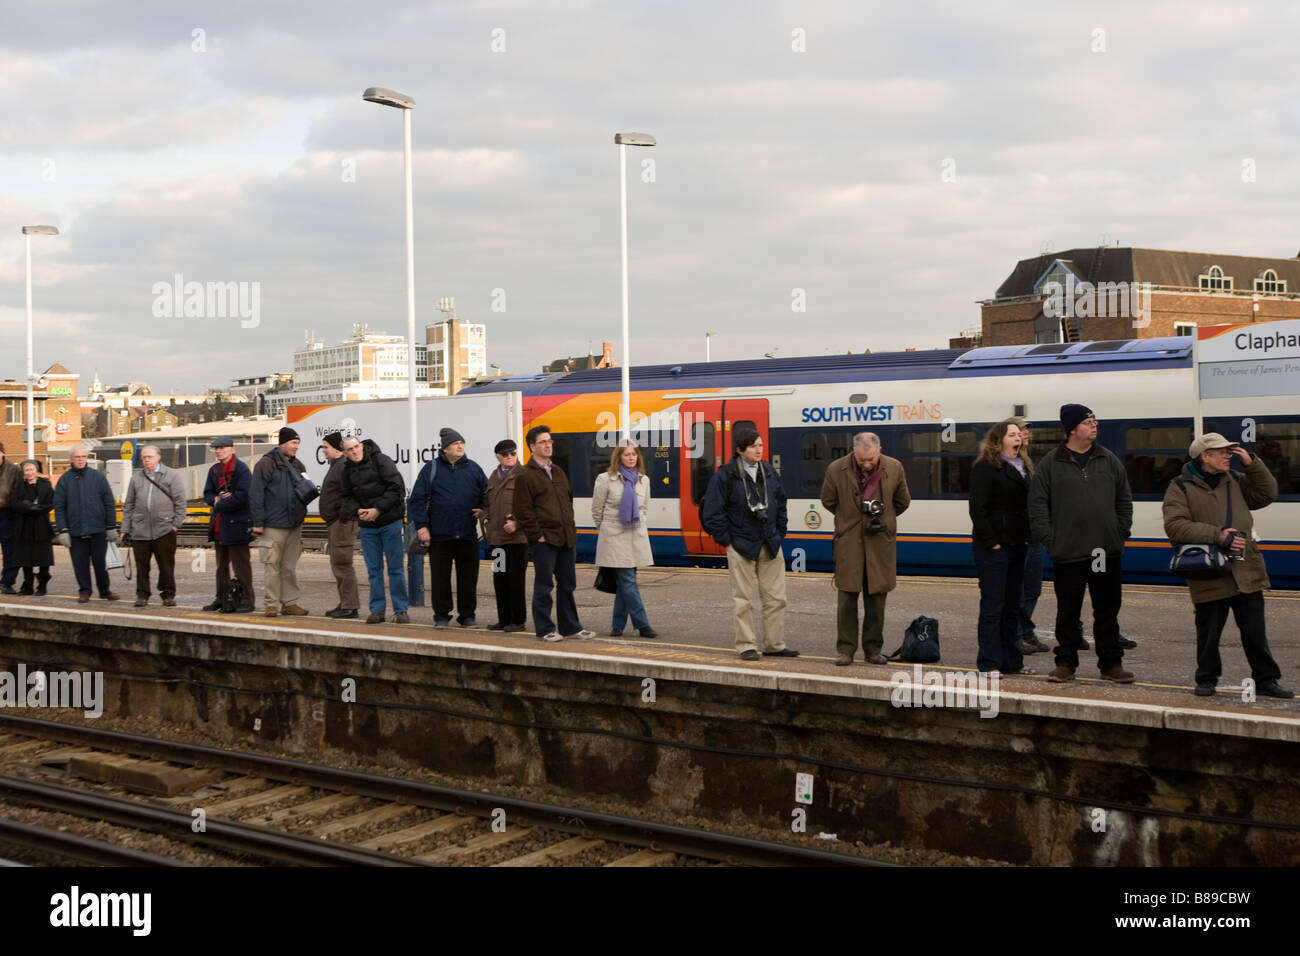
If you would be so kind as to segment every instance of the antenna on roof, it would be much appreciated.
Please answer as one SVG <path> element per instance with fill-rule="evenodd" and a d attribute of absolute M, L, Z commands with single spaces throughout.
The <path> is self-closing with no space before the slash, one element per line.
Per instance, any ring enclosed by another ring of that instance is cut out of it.
<path fill-rule="evenodd" d="M 1053 245 L 1052 240 L 1048 239 L 1044 240 L 1040 248 L 1040 255 L 1045 255 L 1049 253 Z"/>

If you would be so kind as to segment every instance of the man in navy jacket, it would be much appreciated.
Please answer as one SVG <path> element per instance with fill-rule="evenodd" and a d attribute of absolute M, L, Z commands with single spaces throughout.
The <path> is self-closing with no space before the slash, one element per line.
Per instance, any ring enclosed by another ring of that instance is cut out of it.
<path fill-rule="evenodd" d="M 70 452 L 71 468 L 60 476 L 54 490 L 56 529 L 70 534 L 70 556 L 78 586 L 80 603 L 88 603 L 92 592 L 91 569 L 93 565 L 95 581 L 103 600 L 118 601 L 120 596 L 112 592 L 106 562 L 107 534 L 112 531 L 116 544 L 117 532 L 115 498 L 105 476 L 96 469 L 87 466 L 88 454 L 84 446 L 76 445 Z"/>
<path fill-rule="evenodd" d="M 235 607 L 236 613 L 250 613 L 254 611 L 255 595 L 250 557 L 252 518 L 250 503 L 251 472 L 248 466 L 236 457 L 232 438 L 219 436 L 211 441 L 217 460 L 208 473 L 203 496 L 211 511 L 209 538 L 213 543 L 217 561 L 215 601 L 203 607 L 204 611 L 220 611 L 224 601 L 226 584 L 232 572 L 241 585 L 242 603 Z"/>
<path fill-rule="evenodd" d="M 453 612 L 451 573 L 453 562 L 456 569 L 456 604 L 459 625 L 466 627 L 475 627 L 479 562 L 477 520 L 484 514 L 487 479 L 482 469 L 465 455 L 465 439 L 453 428 L 441 428 L 440 433 L 441 451 L 419 473 L 408 504 L 409 517 L 416 527 L 419 540 L 429 543 L 431 590 L 435 627 L 449 626 Z"/>
<path fill-rule="evenodd" d="M 787 497 L 780 478 L 770 464 L 763 460 L 763 441 L 755 427 L 740 424 L 733 431 L 734 459 L 712 475 L 702 506 L 702 525 L 718 544 L 726 548 L 735 613 L 735 644 L 742 660 L 753 661 L 760 659 L 753 623 L 753 599 L 757 593 L 762 601 L 765 656 L 797 657 L 798 652 L 784 646 L 784 618 L 786 603 L 785 565 L 781 545 L 787 529 Z"/>

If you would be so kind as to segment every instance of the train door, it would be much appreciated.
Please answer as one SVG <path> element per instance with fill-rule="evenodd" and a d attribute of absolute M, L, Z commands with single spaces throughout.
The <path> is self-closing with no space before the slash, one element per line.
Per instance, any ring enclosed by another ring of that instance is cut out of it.
<path fill-rule="evenodd" d="M 768 403 L 767 399 L 709 399 L 683 402 L 680 407 L 681 421 L 681 437 L 679 484 L 682 532 L 686 553 L 702 555 L 724 555 L 725 549 L 717 545 L 702 527 L 699 518 L 699 509 L 714 471 L 730 460 L 733 454 L 732 437 L 736 426 L 747 424 L 757 429 L 764 442 L 766 456 L 770 449 Z"/>

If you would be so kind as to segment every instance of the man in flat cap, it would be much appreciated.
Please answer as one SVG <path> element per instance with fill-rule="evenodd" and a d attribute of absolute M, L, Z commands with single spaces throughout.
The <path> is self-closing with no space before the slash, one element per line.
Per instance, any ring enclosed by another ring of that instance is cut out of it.
<path fill-rule="evenodd" d="M 479 465 L 467 457 L 464 437 L 452 427 L 440 429 L 440 451 L 419 473 L 408 504 L 409 519 L 415 524 L 419 540 L 429 544 L 430 584 L 435 627 L 449 626 L 453 613 L 451 574 L 453 562 L 456 570 L 455 608 L 460 626 L 475 628 L 479 558 L 477 521 L 484 514 L 487 479 Z"/>
<path fill-rule="evenodd" d="M 309 614 L 297 602 L 301 593 L 295 569 L 301 555 L 301 533 L 309 502 L 314 499 L 314 487 L 305 477 L 305 466 L 295 457 L 301 441 L 297 432 L 288 426 L 279 431 L 279 445 L 260 459 L 253 471 L 250 498 L 254 535 L 264 535 L 269 543 L 265 564 L 266 616 Z"/>
<path fill-rule="evenodd" d="M 1270 586 L 1263 557 L 1254 539 L 1252 511 L 1269 506 L 1278 497 L 1278 483 L 1260 459 L 1218 433 L 1208 433 L 1196 438 L 1188 449 L 1190 460 L 1167 488 L 1162 508 L 1165 531 L 1173 545 L 1199 544 L 1216 545 L 1230 556 L 1228 573 L 1209 579 L 1188 579 L 1197 636 L 1196 696 L 1213 696 L 1222 670 L 1218 644 L 1230 610 L 1233 614 L 1258 694 L 1276 698 L 1293 698 L 1293 692 L 1279 685 L 1280 672 L 1267 643 L 1263 591 Z M 1245 467 L 1241 475 L 1234 474 L 1229 467 L 1235 457 Z"/>
<path fill-rule="evenodd" d="M 203 607 L 205 611 L 221 611 L 232 571 L 239 584 L 240 602 L 233 609 L 239 613 L 250 613 L 254 610 L 255 596 L 249 546 L 251 539 L 252 519 L 249 501 L 252 475 L 247 465 L 236 457 L 232 438 L 222 436 L 214 439 L 209 443 L 214 450 L 216 461 L 209 471 L 202 496 L 211 509 L 208 538 L 213 542 L 216 556 L 216 595 L 214 601 Z"/>
<path fill-rule="evenodd" d="M 334 609 L 325 612 L 326 616 L 337 618 L 358 618 L 359 596 L 354 566 L 354 552 L 359 531 L 357 515 L 346 509 L 341 486 L 341 476 L 347 460 L 342 449 L 344 440 L 341 432 L 335 431 L 324 436 L 320 449 L 330 466 L 322 483 L 319 504 L 320 517 L 326 522 L 331 572 L 335 580 L 340 602 Z"/>
<path fill-rule="evenodd" d="M 1057 600 L 1055 667 L 1047 677 L 1052 683 L 1074 680 L 1082 638 L 1080 619 L 1085 588 L 1092 602 L 1097 663 L 1103 678 L 1120 683 L 1132 682 L 1135 675 L 1123 668 L 1118 616 L 1122 601 L 1121 560 L 1124 543 L 1131 533 L 1133 512 L 1132 497 L 1125 467 L 1114 454 L 1097 443 L 1098 423 L 1093 411 L 1082 404 L 1066 404 L 1059 409 L 1064 440 L 1038 462 L 1029 494 L 1029 515 L 1035 530 L 1054 561 L 1054 589 Z"/>

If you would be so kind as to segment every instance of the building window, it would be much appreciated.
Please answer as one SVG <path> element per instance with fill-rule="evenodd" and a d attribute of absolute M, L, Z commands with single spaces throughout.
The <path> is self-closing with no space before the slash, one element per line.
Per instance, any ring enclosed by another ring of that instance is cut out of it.
<path fill-rule="evenodd" d="M 19 425 L 23 424 L 23 408 L 25 404 L 25 400 L 19 399 L 9 399 L 5 401 L 6 409 L 6 414 L 5 423 L 9 425 Z"/>
<path fill-rule="evenodd" d="M 1214 264 L 1206 274 L 1198 276 L 1199 289 L 1213 291 L 1231 291 L 1233 287 L 1233 278 L 1225 276 L 1221 268 Z"/>
<path fill-rule="evenodd" d="M 1254 280 L 1254 291 L 1264 293 L 1274 294 L 1287 292 L 1285 280 L 1279 280 L 1274 270 L 1268 268 L 1259 277 Z"/>
<path fill-rule="evenodd" d="M 1194 336 L 1197 327 L 1196 323 L 1180 322 L 1174 322 L 1175 335 L 1180 336 Z"/>

